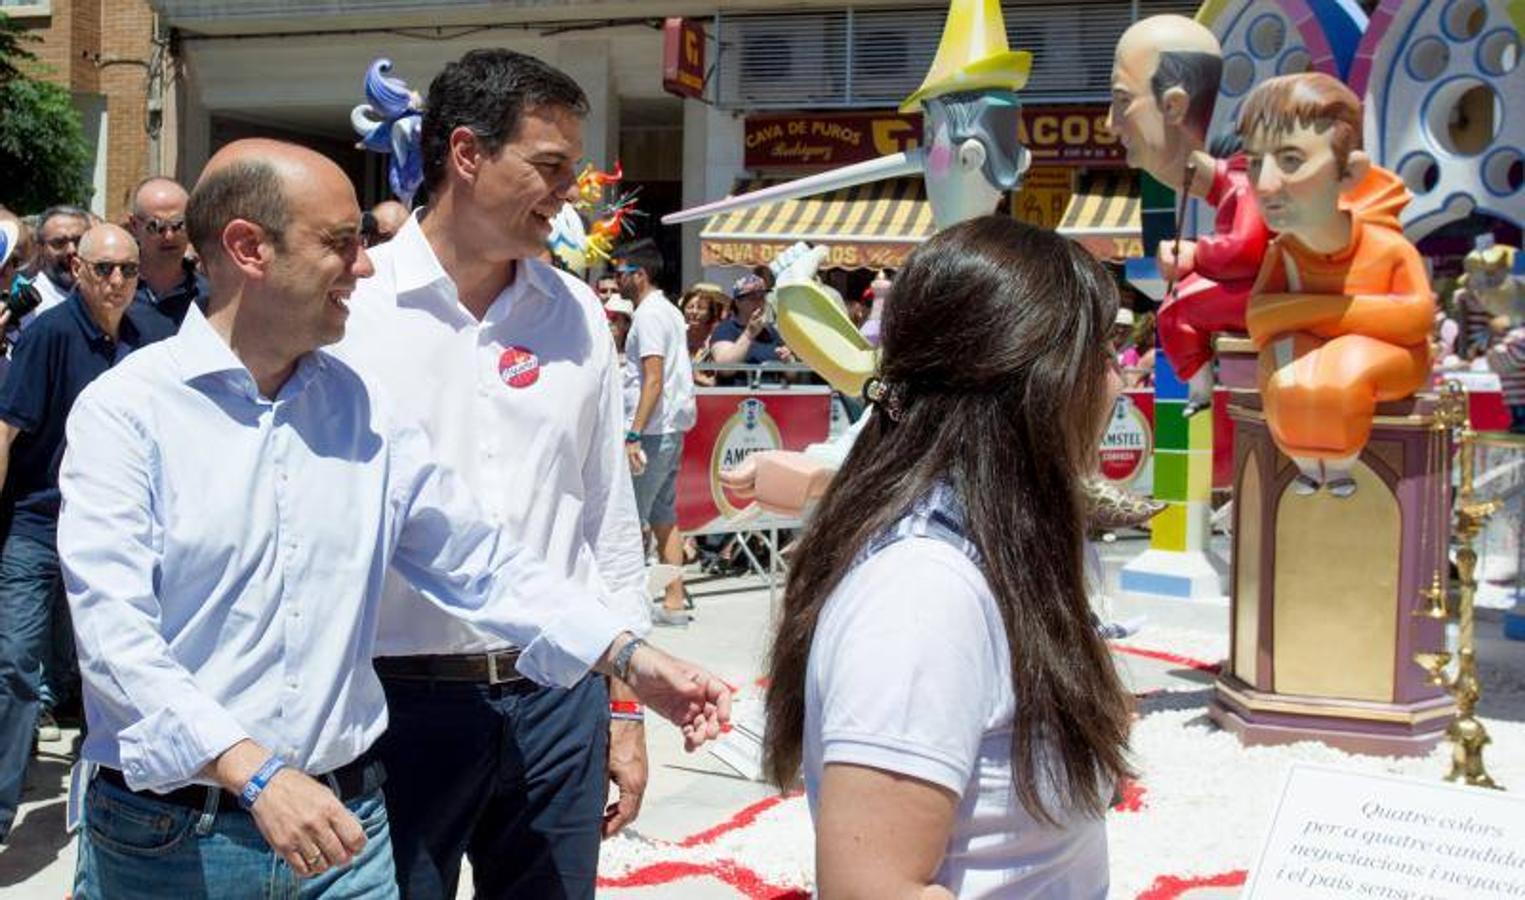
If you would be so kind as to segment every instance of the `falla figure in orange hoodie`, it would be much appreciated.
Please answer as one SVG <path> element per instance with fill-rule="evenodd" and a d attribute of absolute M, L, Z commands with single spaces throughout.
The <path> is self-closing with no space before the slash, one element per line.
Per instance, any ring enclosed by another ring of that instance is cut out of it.
<path fill-rule="evenodd" d="M 1408 397 L 1424 385 L 1430 371 L 1430 337 L 1435 305 L 1420 253 L 1404 236 L 1397 216 L 1411 197 L 1397 175 L 1373 165 L 1361 148 L 1362 116 L 1359 98 L 1340 81 L 1322 73 L 1280 76 L 1261 83 L 1245 101 L 1237 124 L 1249 159 L 1249 177 L 1266 223 L 1279 234 L 1268 248 L 1249 301 L 1246 323 L 1259 352 L 1259 378 L 1266 418 L 1275 442 L 1299 467 L 1294 489 L 1305 496 L 1326 487 L 1335 497 L 1348 497 L 1356 490 L 1352 470 L 1371 433 L 1376 403 Z"/>

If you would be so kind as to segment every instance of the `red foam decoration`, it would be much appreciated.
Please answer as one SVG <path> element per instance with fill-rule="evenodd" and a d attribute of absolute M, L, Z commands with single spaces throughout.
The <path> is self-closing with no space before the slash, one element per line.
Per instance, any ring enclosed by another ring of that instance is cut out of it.
<path fill-rule="evenodd" d="M 1159 876 L 1150 887 L 1138 895 L 1137 900 L 1176 900 L 1189 890 L 1199 888 L 1224 887 L 1234 887 L 1241 886 L 1247 881 L 1247 870 L 1236 870 L 1212 876 L 1189 876 L 1185 877 L 1165 875 Z"/>
<path fill-rule="evenodd" d="M 1108 646 L 1113 651 L 1145 658 L 1166 662 L 1201 671 L 1215 673 L 1219 672 L 1222 664 L 1209 662 L 1169 652 L 1136 647 L 1113 643 Z"/>

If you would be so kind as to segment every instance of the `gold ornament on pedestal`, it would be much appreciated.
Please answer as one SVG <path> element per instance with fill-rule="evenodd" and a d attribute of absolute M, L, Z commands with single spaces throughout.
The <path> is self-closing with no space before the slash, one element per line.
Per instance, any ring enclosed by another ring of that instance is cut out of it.
<path fill-rule="evenodd" d="M 1479 500 L 1475 493 L 1476 435 L 1467 419 L 1465 394 L 1453 383 L 1447 390 L 1443 407 L 1436 415 L 1437 430 L 1459 426 L 1460 485 L 1456 500 L 1454 533 L 1457 541 L 1458 599 L 1456 616 L 1459 621 L 1459 636 L 1456 654 L 1457 668 L 1454 676 L 1445 672 L 1454 655 L 1446 651 L 1415 652 L 1413 661 L 1428 672 L 1431 682 L 1453 693 L 1458 713 L 1445 734 L 1453 746 L 1452 767 L 1445 780 L 1461 780 L 1472 786 L 1502 789 L 1484 769 L 1483 748 L 1492 740 L 1474 713 L 1482 692 L 1476 663 L 1474 602 L 1477 588 L 1476 573 L 1478 558 L 1474 545 L 1487 520 L 1500 508 L 1498 500 Z M 1425 606 L 1414 614 L 1432 618 L 1449 618 L 1437 577 L 1431 589 L 1424 592 Z"/>

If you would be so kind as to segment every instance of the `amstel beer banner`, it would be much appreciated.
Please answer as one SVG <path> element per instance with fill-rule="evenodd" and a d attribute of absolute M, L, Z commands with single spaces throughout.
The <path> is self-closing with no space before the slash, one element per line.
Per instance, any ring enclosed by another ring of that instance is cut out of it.
<path fill-rule="evenodd" d="M 764 450 L 799 450 L 826 439 L 830 422 L 830 389 L 806 386 L 775 389 L 710 388 L 697 390 L 697 423 L 686 435 L 677 486 L 678 525 L 686 535 L 737 531 L 734 519 L 749 503 L 724 489 L 718 477 L 721 470 L 734 467 L 752 453 Z M 765 515 L 761 520 L 748 522 L 746 528 L 797 527 L 799 522 Z"/>
<path fill-rule="evenodd" d="M 1106 478 L 1137 493 L 1147 495 L 1152 493 L 1152 474 L 1154 406 L 1154 394 L 1152 389 L 1127 390 L 1119 397 L 1101 445 L 1100 458 L 1100 473 Z M 1227 411 L 1229 392 L 1220 388 L 1215 394 L 1213 411 L 1213 489 L 1231 489 L 1233 470 L 1233 426 Z"/>

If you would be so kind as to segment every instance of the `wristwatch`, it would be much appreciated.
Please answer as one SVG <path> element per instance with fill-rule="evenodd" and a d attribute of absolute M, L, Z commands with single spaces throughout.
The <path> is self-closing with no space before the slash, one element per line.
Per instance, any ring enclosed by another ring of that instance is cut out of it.
<path fill-rule="evenodd" d="M 641 433 L 632 430 L 626 432 L 625 439 L 625 443 L 635 443 L 639 442 L 641 438 Z"/>
<path fill-rule="evenodd" d="M 621 648 L 612 661 L 612 667 L 616 676 L 622 681 L 627 681 L 632 658 L 638 648 L 647 644 L 643 638 L 635 637 Z"/>

